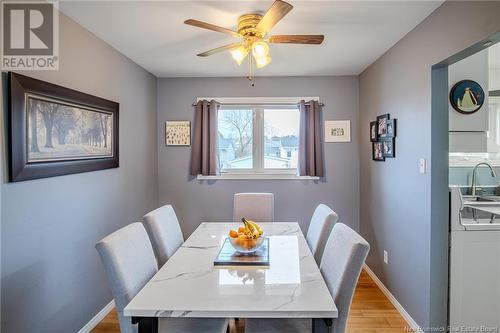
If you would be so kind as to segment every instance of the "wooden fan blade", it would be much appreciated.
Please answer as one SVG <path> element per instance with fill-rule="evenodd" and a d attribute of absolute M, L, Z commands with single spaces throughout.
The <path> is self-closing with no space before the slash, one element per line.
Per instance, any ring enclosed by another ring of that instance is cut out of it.
<path fill-rule="evenodd" d="M 191 19 L 187 19 L 189 20 L 184 21 L 185 24 L 197 27 L 214 31 L 229 34 L 235 37 L 239 38 L 243 37 L 240 34 L 232 30 L 218 26 L 212 24 L 197 20 Z"/>
<path fill-rule="evenodd" d="M 281 0 L 276 0 L 271 7 L 265 14 L 259 22 L 256 27 L 257 30 L 265 34 L 271 30 L 287 13 L 293 9 L 293 6 L 290 4 Z"/>
<path fill-rule="evenodd" d="M 269 43 L 281 43 L 302 44 L 320 44 L 322 43 L 324 39 L 324 35 L 277 35 L 273 36 L 269 36 Z"/>
<path fill-rule="evenodd" d="M 197 56 L 201 57 L 205 57 L 221 52 L 226 50 L 230 50 L 240 46 L 242 44 L 240 43 L 233 43 L 226 45 L 216 48 L 215 48 L 199 54 Z"/>

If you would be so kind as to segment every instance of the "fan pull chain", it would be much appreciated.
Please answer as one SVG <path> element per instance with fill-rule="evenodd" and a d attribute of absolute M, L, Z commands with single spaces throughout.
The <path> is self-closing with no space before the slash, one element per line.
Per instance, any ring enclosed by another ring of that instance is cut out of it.
<path fill-rule="evenodd" d="M 247 77 L 249 81 L 251 86 L 253 87 L 255 86 L 253 74 L 253 57 L 251 56 L 249 56 L 249 62 L 248 60 L 249 70 L 249 76 Z"/>

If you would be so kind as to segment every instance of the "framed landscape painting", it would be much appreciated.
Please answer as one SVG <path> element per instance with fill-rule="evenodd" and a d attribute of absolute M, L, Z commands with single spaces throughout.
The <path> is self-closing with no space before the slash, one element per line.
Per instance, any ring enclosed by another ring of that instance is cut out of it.
<path fill-rule="evenodd" d="M 118 144 L 118 115 L 119 107 L 117 103 L 49 83 L 13 73 L 9 73 L 10 97 L 9 113 L 10 157 L 10 165 L 9 176 L 10 181 L 18 181 L 119 167 Z"/>

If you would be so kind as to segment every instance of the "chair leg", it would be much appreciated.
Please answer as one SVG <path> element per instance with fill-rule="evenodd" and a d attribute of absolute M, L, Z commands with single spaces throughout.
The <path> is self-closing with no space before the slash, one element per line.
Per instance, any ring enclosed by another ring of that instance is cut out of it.
<path fill-rule="evenodd" d="M 312 333 L 326 333 L 330 332 L 330 329 L 332 325 L 332 320 L 330 319 L 325 318 L 321 319 L 315 318 L 313 319 L 312 320 Z"/>

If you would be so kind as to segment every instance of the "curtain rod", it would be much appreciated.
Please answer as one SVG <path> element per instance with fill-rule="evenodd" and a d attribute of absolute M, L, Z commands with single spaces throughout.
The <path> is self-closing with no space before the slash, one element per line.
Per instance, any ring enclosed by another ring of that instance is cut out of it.
<path fill-rule="evenodd" d="M 220 105 L 237 106 L 250 106 L 254 105 L 259 106 L 257 105 L 262 105 L 267 106 L 265 105 L 274 106 L 272 105 L 280 106 L 293 105 L 298 104 L 300 103 L 219 103 Z M 319 104 L 321 107 L 325 106 L 325 104 L 320 102 Z M 197 105 L 197 103 L 192 103 L 192 105 L 193 107 Z M 306 101 L 305 105 L 309 105 L 311 103 L 307 102 Z"/>

